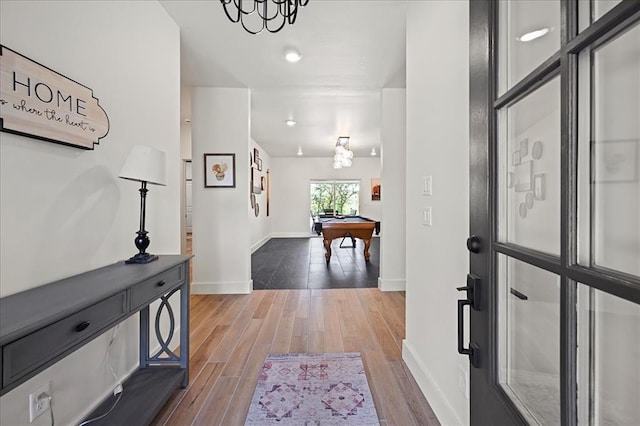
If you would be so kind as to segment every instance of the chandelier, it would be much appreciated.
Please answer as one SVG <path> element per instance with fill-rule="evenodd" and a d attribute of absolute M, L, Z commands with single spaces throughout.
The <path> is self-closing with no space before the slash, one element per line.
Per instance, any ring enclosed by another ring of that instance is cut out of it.
<path fill-rule="evenodd" d="M 306 6 L 310 0 L 220 0 L 227 16 L 232 22 L 236 23 L 240 22 L 244 29 L 251 34 L 258 34 L 265 30 L 272 33 L 276 33 L 284 27 L 285 23 L 292 24 L 295 22 L 299 8 Z"/>
<path fill-rule="evenodd" d="M 349 148 L 349 136 L 342 136 L 338 138 L 335 149 L 334 161 L 333 168 L 338 169 L 345 167 L 351 167 L 352 163 L 353 156 L 353 152 Z"/>

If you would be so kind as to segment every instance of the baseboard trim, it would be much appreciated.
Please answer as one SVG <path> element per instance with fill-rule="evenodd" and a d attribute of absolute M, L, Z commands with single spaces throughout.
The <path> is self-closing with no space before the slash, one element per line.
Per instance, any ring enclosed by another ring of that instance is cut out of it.
<path fill-rule="evenodd" d="M 460 419 L 439 387 L 427 369 L 420 360 L 405 339 L 403 340 L 402 353 L 403 359 L 433 410 L 442 425 L 464 425 L 463 421 Z"/>
<path fill-rule="evenodd" d="M 312 234 L 311 232 L 293 232 L 291 233 L 273 233 L 271 234 L 271 238 L 304 238 L 317 237 L 316 233 Z"/>
<path fill-rule="evenodd" d="M 263 238 L 251 247 L 251 254 L 252 254 L 256 251 L 272 238 L 271 235 L 268 235 Z"/>
<path fill-rule="evenodd" d="M 248 282 L 228 282 L 206 283 L 192 283 L 191 288 L 191 294 L 251 294 L 253 287 L 253 281 L 249 280 Z"/>
<path fill-rule="evenodd" d="M 379 277 L 378 280 L 378 289 L 385 292 L 388 291 L 406 291 L 406 279 L 383 279 Z"/>

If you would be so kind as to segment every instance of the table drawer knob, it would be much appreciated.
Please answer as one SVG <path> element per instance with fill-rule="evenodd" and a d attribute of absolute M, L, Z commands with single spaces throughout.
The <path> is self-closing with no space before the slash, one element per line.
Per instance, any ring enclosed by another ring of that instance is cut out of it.
<path fill-rule="evenodd" d="M 75 330 L 76 332 L 80 332 L 88 328 L 90 324 L 90 321 L 84 321 L 75 326 Z"/>
<path fill-rule="evenodd" d="M 166 281 L 162 280 L 158 282 L 157 285 L 159 287 L 161 287 L 165 285 L 166 283 Z"/>

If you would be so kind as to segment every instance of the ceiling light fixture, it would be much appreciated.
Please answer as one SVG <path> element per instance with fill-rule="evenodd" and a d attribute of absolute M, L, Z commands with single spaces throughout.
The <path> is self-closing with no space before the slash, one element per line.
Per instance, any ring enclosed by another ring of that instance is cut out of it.
<path fill-rule="evenodd" d="M 298 148 L 297 154 L 298 156 L 302 156 L 303 154 L 301 147 L 300 145 Z"/>
<path fill-rule="evenodd" d="M 293 24 L 297 17 L 298 9 L 307 5 L 310 0 L 220 0 L 223 6 L 226 15 L 232 22 L 236 23 L 240 22 L 243 28 L 251 34 L 258 34 L 265 30 L 272 33 L 276 33 L 282 29 L 286 23 Z"/>
<path fill-rule="evenodd" d="M 353 154 L 349 147 L 349 141 L 350 137 L 346 136 L 342 136 L 338 138 L 335 149 L 334 162 L 333 168 L 338 169 L 345 167 L 351 167 L 352 164 Z"/>
<path fill-rule="evenodd" d="M 529 32 L 520 36 L 516 39 L 522 42 L 528 42 L 536 39 L 542 37 L 548 33 L 549 33 L 550 29 L 545 27 L 534 31 Z"/>
<path fill-rule="evenodd" d="M 285 58 L 288 62 L 295 63 L 301 60 L 302 56 L 299 51 L 293 48 L 289 48 L 285 50 Z"/>
<path fill-rule="evenodd" d="M 286 125 L 290 127 L 292 127 L 296 125 L 296 121 L 292 119 L 289 119 L 285 121 Z"/>
<path fill-rule="evenodd" d="M 377 154 L 375 148 L 376 147 L 373 147 L 370 154 L 372 156 L 376 156 Z"/>

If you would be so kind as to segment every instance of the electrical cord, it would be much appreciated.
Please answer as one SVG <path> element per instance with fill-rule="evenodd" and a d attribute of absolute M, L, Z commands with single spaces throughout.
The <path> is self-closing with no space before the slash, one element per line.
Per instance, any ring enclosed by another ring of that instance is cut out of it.
<path fill-rule="evenodd" d="M 49 401 L 49 405 L 51 418 L 51 426 L 55 426 L 54 414 L 53 409 L 52 397 L 50 396 L 48 396 Z"/>
<path fill-rule="evenodd" d="M 122 396 L 122 389 L 120 385 L 120 391 L 117 395 L 117 396 L 116 400 L 111 407 L 107 412 L 97 417 L 95 417 L 84 422 L 79 424 L 78 426 L 84 426 L 91 423 L 101 419 L 105 417 L 111 413 L 111 412 L 116 406 L 120 400 Z M 115 392 L 114 390 L 114 395 L 116 395 L 117 387 Z"/>
<path fill-rule="evenodd" d="M 114 330 L 107 349 L 106 356 L 106 362 L 113 376 L 117 382 L 117 384 L 113 391 L 113 395 L 117 397 L 116 399 L 108 411 L 100 416 L 89 419 L 79 424 L 78 426 L 84 426 L 91 423 L 101 419 L 105 417 L 110 414 L 117 405 L 122 397 L 123 389 L 122 383 L 120 381 L 111 362 L 110 356 L 112 347 L 116 337 L 119 326 L 119 324 L 114 327 Z"/>
<path fill-rule="evenodd" d="M 112 365 L 110 356 L 112 347 L 116 337 L 120 324 L 117 324 L 114 328 L 114 330 L 112 336 L 108 345 L 108 347 L 106 355 L 106 361 L 111 372 L 119 387 L 122 388 L 122 384 L 121 384 L 120 380 L 115 372 L 113 365 Z"/>
<path fill-rule="evenodd" d="M 45 392 L 42 392 L 39 396 L 38 394 L 37 400 L 39 401 L 43 399 L 47 399 L 48 400 L 50 413 L 51 419 L 51 426 L 55 425 L 53 409 L 52 401 L 52 397 L 49 393 Z"/>

